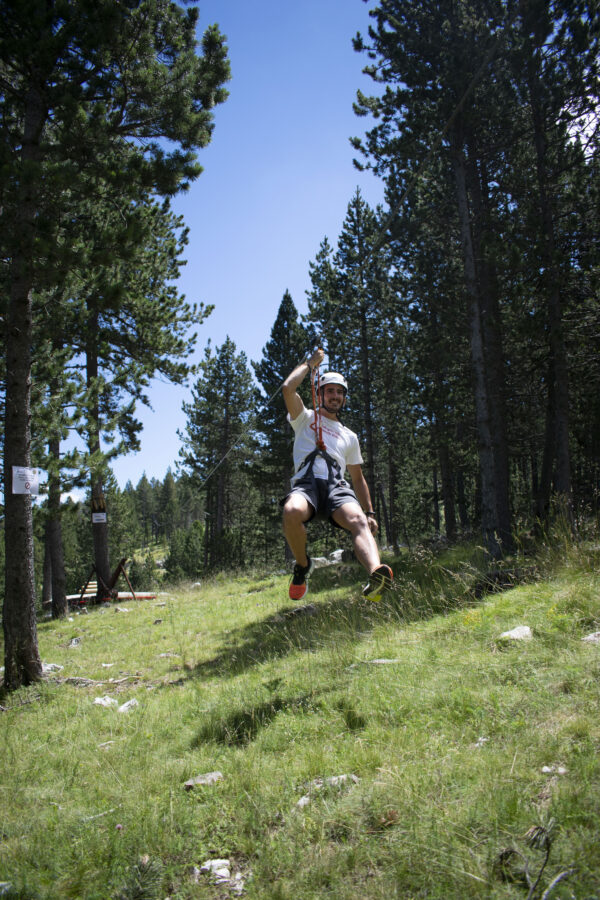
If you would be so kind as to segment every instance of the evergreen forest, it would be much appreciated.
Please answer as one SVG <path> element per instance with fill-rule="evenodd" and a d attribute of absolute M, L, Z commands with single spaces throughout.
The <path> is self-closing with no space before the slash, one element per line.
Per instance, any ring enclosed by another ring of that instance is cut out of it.
<path fill-rule="evenodd" d="M 197 354 L 195 329 L 210 313 L 210 305 L 191 305 L 177 290 L 187 239 L 186 223 L 172 211 L 171 200 L 201 174 L 201 151 L 212 140 L 215 107 L 226 101 L 230 72 L 227 45 L 216 24 L 199 36 L 197 6 L 159 0 L 0 1 L 1 304 L 4 350 L 0 364 L 4 490 L 1 549 L 5 684 L 10 690 L 42 677 L 34 623 L 43 605 L 60 618 L 94 566 L 100 592 L 121 556 L 130 559 L 129 576 L 135 589 L 247 568 L 281 572 L 289 567 L 278 504 L 290 484 L 292 439 L 280 391 L 283 378 L 319 344 L 325 348 L 330 368 L 344 373 L 351 388 L 342 421 L 359 435 L 382 544 L 393 554 L 424 540 L 479 540 L 490 558 L 499 560 L 559 519 L 574 533 L 600 512 L 600 255 L 599 0 L 377 0 L 369 5 L 370 27 L 353 41 L 371 89 L 356 89 L 355 166 L 375 173 L 385 186 L 385 203 L 372 209 L 356 188 L 335 242 L 324 236 L 310 267 L 308 313 L 298 313 L 299 299 L 285 292 L 259 360 L 249 360 L 230 338 Z M 173 437 L 174 465 L 163 477 L 118 487 L 110 461 L 139 447 L 138 408 L 154 376 L 191 385 L 184 431 Z M 48 471 L 48 493 L 38 502 L 12 490 L 15 466 Z M 318 555 L 350 543 L 321 524 L 311 531 L 311 551 Z M 75 489 L 86 492 L 84 502 L 64 498 Z M 69 450 L 74 433 L 86 450 Z"/>

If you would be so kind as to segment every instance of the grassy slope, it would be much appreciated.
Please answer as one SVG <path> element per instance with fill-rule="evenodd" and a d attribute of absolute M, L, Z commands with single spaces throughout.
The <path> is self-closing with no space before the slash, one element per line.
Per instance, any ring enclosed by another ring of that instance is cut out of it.
<path fill-rule="evenodd" d="M 526 898 L 530 892 L 523 870 L 527 864 L 534 883 L 549 846 L 551 856 L 532 895 L 540 897 L 556 877 L 568 871 L 549 896 L 587 898 L 600 894 L 600 720 L 598 714 L 600 647 L 580 641 L 583 635 L 600 628 L 599 554 L 567 551 L 560 565 L 548 562 L 536 581 L 474 601 L 479 575 L 472 559 L 422 557 L 399 563 L 398 589 L 382 604 L 362 601 L 355 568 L 319 570 L 312 580 L 311 609 L 292 615 L 285 577 L 218 579 L 147 603 L 120 602 L 129 612 L 104 609 L 38 626 L 42 659 L 65 666 L 41 685 L 4 697 L 0 719 L 0 881 L 9 883 L 8 898 L 218 898 L 230 893 L 197 868 L 209 857 L 229 857 L 234 872 L 247 876 L 245 896 L 265 898 Z M 530 625 L 535 635 L 530 643 L 500 642 L 499 633 L 520 624 Z M 225 776 L 218 784 L 185 791 L 185 780 L 217 769 Z M 93 704 L 94 698 L 106 695 L 140 704 L 127 714 Z M 359 783 L 311 789 L 314 778 L 355 774 Z M 566 773 L 542 773 L 542 767 L 561 765 Z M 308 793 L 312 801 L 300 808 L 297 801 Z M 68 679 L 94 679 L 92 685 Z"/>

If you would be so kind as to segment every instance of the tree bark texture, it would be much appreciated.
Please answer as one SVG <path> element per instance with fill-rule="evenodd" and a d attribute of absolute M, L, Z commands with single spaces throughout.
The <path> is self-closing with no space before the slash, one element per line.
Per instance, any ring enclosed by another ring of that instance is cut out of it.
<path fill-rule="evenodd" d="M 564 514 L 571 523 L 573 519 L 573 504 L 569 438 L 569 393 L 567 356 L 564 338 L 562 318 L 561 273 L 558 263 L 553 209 L 548 186 L 547 144 L 541 93 L 540 74 L 533 56 L 528 62 L 528 81 L 536 157 L 536 169 L 542 230 L 543 283 L 547 309 L 549 351 L 547 424 L 544 455 L 551 453 L 554 464 L 554 487 Z M 550 493 L 550 473 L 553 467 L 548 459 L 544 458 L 538 512 L 542 514 L 547 512 Z"/>
<path fill-rule="evenodd" d="M 103 488 L 103 469 L 95 462 L 100 456 L 100 417 L 98 376 L 99 372 L 97 346 L 98 324 L 98 314 L 92 300 L 88 305 L 88 330 L 86 354 L 86 370 L 87 386 L 90 397 L 88 412 L 88 448 L 92 462 L 90 470 L 92 514 L 104 514 L 105 521 L 91 523 L 94 549 L 94 563 L 97 579 L 97 588 L 96 601 L 100 602 L 109 596 L 108 586 L 111 576 L 109 557 L 107 512 Z"/>
<path fill-rule="evenodd" d="M 3 626 L 5 646 L 4 685 L 9 691 L 42 678 L 42 667 L 38 649 L 35 598 L 32 502 L 28 494 L 12 494 L 13 466 L 31 466 L 31 374 L 32 312 L 34 237 L 38 186 L 33 179 L 24 174 L 19 191 L 19 200 L 15 212 L 13 252 L 10 267 L 10 284 L 6 331 L 6 374 L 4 460 L 5 498 L 5 596 L 3 610 Z M 24 167 L 38 160 L 40 138 L 46 115 L 41 89 L 31 88 L 26 96 L 23 145 L 21 155 Z"/>
<path fill-rule="evenodd" d="M 506 419 L 504 359 L 497 281 L 496 275 L 483 250 L 482 236 L 488 225 L 489 217 L 484 201 L 484 190 L 481 183 L 484 178 L 473 161 L 478 155 L 472 139 L 468 144 L 472 159 L 467 169 L 470 192 L 476 225 L 471 231 L 476 259 L 476 271 L 480 288 L 479 293 L 481 312 L 482 334 L 485 352 L 487 393 L 495 471 L 496 507 L 498 522 L 498 536 L 505 551 L 512 549 L 513 543 L 511 530 L 509 457 L 506 430 Z"/>
<path fill-rule="evenodd" d="M 478 440 L 481 493 L 481 527 L 485 546 L 492 558 L 501 557 L 501 548 L 498 538 L 498 519 L 496 505 L 496 477 L 486 378 L 486 364 L 479 293 L 467 190 L 466 168 L 461 143 L 455 138 L 453 160 L 463 252 L 465 279 L 469 309 L 471 355 Z"/>
<path fill-rule="evenodd" d="M 49 455 L 57 464 L 56 470 L 49 473 L 48 501 L 47 540 L 51 566 L 52 618 L 60 618 L 67 615 L 68 607 L 66 596 L 66 581 L 62 534 L 61 507 L 61 487 L 58 467 L 60 450 L 60 444 L 58 439 L 54 438 L 49 442 Z"/>

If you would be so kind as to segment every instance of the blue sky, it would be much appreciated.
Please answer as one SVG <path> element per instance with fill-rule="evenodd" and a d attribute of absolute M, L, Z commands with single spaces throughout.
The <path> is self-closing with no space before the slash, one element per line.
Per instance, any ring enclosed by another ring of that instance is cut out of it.
<path fill-rule="evenodd" d="M 227 38 L 232 71 L 228 100 L 215 110 L 215 128 L 212 144 L 198 155 L 204 171 L 187 194 L 176 199 L 174 206 L 190 228 L 187 262 L 178 285 L 189 299 L 215 305 L 215 310 L 198 330 L 197 359 L 201 359 L 208 340 L 219 347 L 228 335 L 250 360 L 260 360 L 284 293 L 287 288 L 300 312 L 306 311 L 306 291 L 310 288 L 309 267 L 325 235 L 335 245 L 349 202 L 357 186 L 371 206 L 383 201 L 382 182 L 353 168 L 349 137 L 363 134 L 368 121 L 355 116 L 351 107 L 358 88 L 371 93 L 372 83 L 361 71 L 367 60 L 352 50 L 352 36 L 368 31 L 370 3 L 354 0 L 200 0 L 200 29 L 216 22 Z M 137 414 L 143 425 L 140 452 L 114 461 L 113 470 L 120 485 L 138 482 L 143 473 L 162 480 L 169 466 L 174 470 L 180 444 L 176 431 L 186 425 L 181 403 L 189 398 L 189 389 L 154 381 L 150 393 L 153 411 L 140 406 Z M 299 361 L 290 359 L 290 369 Z"/>

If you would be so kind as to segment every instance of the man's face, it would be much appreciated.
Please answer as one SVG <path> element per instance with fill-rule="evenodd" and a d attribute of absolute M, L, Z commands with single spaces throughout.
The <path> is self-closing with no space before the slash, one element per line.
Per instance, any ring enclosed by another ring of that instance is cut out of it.
<path fill-rule="evenodd" d="M 342 409 L 344 402 L 344 390 L 341 385 L 333 384 L 328 384 L 323 389 L 323 405 L 327 410 L 336 412 Z"/>

